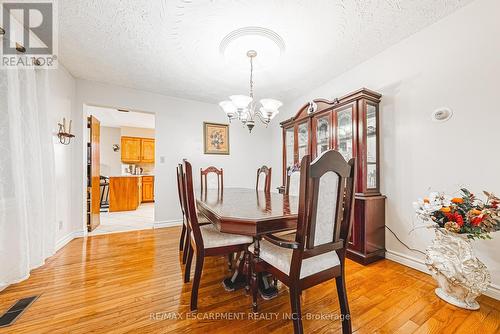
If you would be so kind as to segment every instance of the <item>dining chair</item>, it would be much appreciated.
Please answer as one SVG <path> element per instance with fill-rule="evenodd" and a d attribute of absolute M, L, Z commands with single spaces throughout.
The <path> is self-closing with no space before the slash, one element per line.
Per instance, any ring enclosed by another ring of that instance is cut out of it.
<path fill-rule="evenodd" d="M 182 192 L 181 188 L 182 180 L 182 175 L 180 172 L 180 166 L 176 166 L 176 175 L 179 201 L 181 209 L 182 215 L 182 227 L 180 239 L 179 244 L 179 251 L 183 251 L 184 249 L 185 237 L 187 233 L 186 230 L 186 224 L 184 207 L 182 197 Z M 185 263 L 185 261 L 183 258 L 183 263 Z"/>
<path fill-rule="evenodd" d="M 215 174 L 217 178 L 217 186 L 218 192 L 222 194 L 223 188 L 223 168 L 218 169 L 218 168 L 214 166 L 210 166 L 204 169 L 200 167 L 201 194 L 206 194 L 208 187 L 209 181 L 208 183 L 208 178 L 209 174 Z M 228 269 L 232 271 L 232 264 L 234 260 L 234 254 L 228 254 L 227 260 L 228 264 Z"/>
<path fill-rule="evenodd" d="M 285 190 L 285 194 L 288 195 L 292 195 L 297 196 L 299 195 L 300 175 L 300 164 L 295 164 L 295 165 L 287 167 L 286 179 Z"/>
<path fill-rule="evenodd" d="M 263 166 L 257 169 L 257 171 L 256 190 L 260 190 L 259 187 L 259 182 L 261 174 L 265 174 L 264 182 L 264 186 L 263 188 L 264 192 L 268 193 L 270 192 L 271 184 L 271 176 L 272 168 L 266 167 L 268 166 L 263 165 Z"/>
<path fill-rule="evenodd" d="M 248 245 L 253 241 L 252 237 L 241 235 L 226 233 L 222 233 L 212 224 L 200 226 L 198 223 L 198 219 L 195 196 L 193 187 L 192 168 L 191 164 L 185 159 L 182 168 L 184 192 L 186 200 L 187 216 L 188 227 L 190 232 L 187 236 L 190 242 L 190 247 L 193 251 L 189 252 L 185 268 L 184 283 L 190 282 L 190 272 L 193 255 L 196 257 L 195 266 L 195 270 L 191 292 L 191 303 L 190 307 L 191 311 L 197 310 L 197 299 L 201 276 L 205 257 L 210 256 L 218 256 L 230 254 L 237 252 L 246 252 Z"/>
<path fill-rule="evenodd" d="M 176 169 L 177 175 L 177 183 L 178 191 L 180 206 L 182 214 L 182 220 L 183 224 L 179 244 L 179 251 L 183 251 L 182 258 L 182 264 L 185 264 L 186 262 L 189 251 L 189 238 L 187 237 L 189 234 L 189 228 L 187 224 L 187 213 L 185 197 L 183 189 L 182 165 L 180 163 Z M 205 217 L 198 213 L 198 221 L 199 225 L 203 225 L 212 224 Z"/>
<path fill-rule="evenodd" d="M 220 193 L 223 189 L 223 170 L 222 168 L 218 169 L 219 168 L 212 166 L 208 166 L 210 167 L 204 168 L 206 169 L 200 168 L 200 172 L 201 190 L 202 193 L 207 190 L 208 186 L 207 178 L 209 174 L 214 173 L 217 177 L 217 188 Z"/>
<path fill-rule="evenodd" d="M 354 203 L 355 171 L 355 160 L 345 161 L 340 152 L 330 150 L 325 152 L 311 163 L 309 155 L 302 158 L 297 228 L 295 241 L 286 240 L 271 234 L 264 236 L 262 241 L 255 240 L 259 247 L 250 246 L 249 251 L 254 253 L 251 260 L 252 277 L 251 282 L 253 305 L 254 312 L 257 312 L 257 274 L 264 271 L 269 272 L 289 287 L 294 333 L 303 333 L 301 314 L 300 297 L 302 291 L 331 279 L 335 278 L 341 312 L 342 329 L 343 333 L 352 333 L 352 328 L 345 283 L 345 255 L 352 224 Z"/>

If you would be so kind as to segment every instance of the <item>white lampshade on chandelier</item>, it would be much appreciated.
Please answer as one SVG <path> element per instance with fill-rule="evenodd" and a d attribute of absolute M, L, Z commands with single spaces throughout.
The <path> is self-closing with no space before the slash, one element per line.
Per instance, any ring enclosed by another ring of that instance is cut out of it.
<path fill-rule="evenodd" d="M 226 114 L 230 122 L 233 120 L 240 120 L 242 124 L 247 126 L 250 133 L 255 125 L 255 118 L 258 118 L 262 123 L 266 125 L 279 113 L 279 109 L 283 104 L 278 100 L 267 98 L 260 100 L 260 107 L 254 99 L 253 88 L 253 60 L 257 55 L 257 51 L 251 50 L 246 53 L 250 60 L 250 96 L 242 95 L 235 95 L 229 96 L 230 100 L 223 101 L 219 103 L 220 106 Z"/>

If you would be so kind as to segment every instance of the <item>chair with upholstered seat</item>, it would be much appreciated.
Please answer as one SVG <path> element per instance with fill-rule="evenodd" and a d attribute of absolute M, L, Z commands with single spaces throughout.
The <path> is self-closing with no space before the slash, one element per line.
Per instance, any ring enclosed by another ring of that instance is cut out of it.
<path fill-rule="evenodd" d="M 248 250 L 255 253 L 252 256 L 252 283 L 253 309 L 257 312 L 257 273 L 262 272 L 269 272 L 280 281 L 289 287 L 293 322 L 295 333 L 303 333 L 301 316 L 300 297 L 302 291 L 326 281 L 335 278 L 342 316 L 342 323 L 343 333 L 352 333 L 351 323 L 345 284 L 345 255 L 353 218 L 355 174 L 354 158 L 347 163 L 339 152 L 332 150 L 325 152 L 311 163 L 309 155 L 302 159 L 300 171 L 300 187 L 297 230 L 295 241 L 286 240 L 275 235 L 266 235 L 262 241 L 255 241 L 259 243 L 258 252 L 252 246 Z"/>
<path fill-rule="evenodd" d="M 225 255 L 237 252 L 245 252 L 248 246 L 253 240 L 251 237 L 242 235 L 223 233 L 219 232 L 213 224 L 200 226 L 198 220 L 195 196 L 193 186 L 192 169 L 191 165 L 188 161 L 184 160 L 184 164 L 179 168 L 183 181 L 181 185 L 183 188 L 186 201 L 188 229 L 190 232 L 187 237 L 190 243 L 190 247 L 193 251 L 189 252 L 186 264 L 184 282 L 189 282 L 190 278 L 190 271 L 193 255 L 196 255 L 195 270 L 191 292 L 191 311 L 197 310 L 197 299 L 202 270 L 204 262 L 204 258 L 208 256 L 218 256 Z"/>
<path fill-rule="evenodd" d="M 269 193 L 271 188 L 271 178 L 272 168 L 266 167 L 268 166 L 263 165 L 263 166 L 257 169 L 256 190 L 262 190 L 267 193 Z M 262 182 L 258 182 L 262 180 L 261 175 L 262 174 L 264 174 L 265 178 L 264 179 L 263 185 L 262 187 Z"/>
<path fill-rule="evenodd" d="M 177 183 L 179 200 L 182 216 L 182 220 L 183 224 L 179 244 L 179 251 L 183 251 L 182 258 L 182 263 L 185 264 L 186 262 L 189 250 L 189 240 L 186 236 L 190 233 L 188 232 L 187 219 L 187 211 L 181 184 L 182 184 L 182 173 L 180 173 L 180 169 L 178 169 L 183 167 L 177 167 L 176 171 L 177 173 Z M 204 225 L 211 224 L 205 217 L 198 213 L 198 219 L 199 225 Z"/>

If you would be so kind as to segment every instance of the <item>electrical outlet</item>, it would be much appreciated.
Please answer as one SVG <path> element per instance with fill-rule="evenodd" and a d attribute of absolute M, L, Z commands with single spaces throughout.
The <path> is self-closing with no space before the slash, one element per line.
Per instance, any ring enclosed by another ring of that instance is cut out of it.
<path fill-rule="evenodd" d="M 59 230 L 62 230 L 63 226 L 63 221 L 59 221 Z"/>

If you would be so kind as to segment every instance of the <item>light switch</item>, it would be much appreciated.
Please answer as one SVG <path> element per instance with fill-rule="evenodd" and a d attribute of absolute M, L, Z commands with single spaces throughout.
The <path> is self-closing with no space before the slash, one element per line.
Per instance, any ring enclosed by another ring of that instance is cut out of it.
<path fill-rule="evenodd" d="M 164 156 L 160 156 L 160 163 L 164 164 L 165 162 L 165 157 Z"/>

